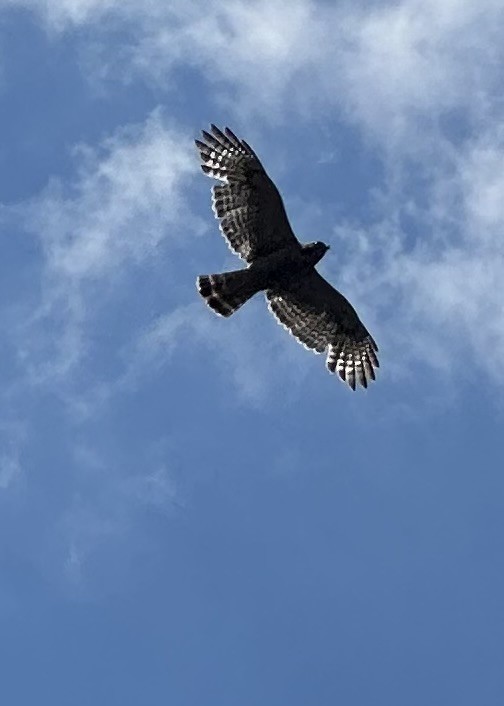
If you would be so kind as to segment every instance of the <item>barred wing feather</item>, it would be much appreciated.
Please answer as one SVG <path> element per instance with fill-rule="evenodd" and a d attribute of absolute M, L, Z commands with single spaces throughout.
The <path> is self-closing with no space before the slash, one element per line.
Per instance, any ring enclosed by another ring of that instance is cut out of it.
<path fill-rule="evenodd" d="M 220 223 L 220 228 L 231 249 L 248 262 L 290 245 L 299 248 L 299 243 L 290 226 L 281 197 L 276 187 L 267 174 L 257 156 L 246 142 L 238 138 L 228 127 L 223 132 L 213 124 L 210 132 L 202 131 L 204 141 L 194 140 L 200 153 L 201 167 L 205 174 L 224 183 L 212 188 L 212 205 L 214 212 Z"/>
<path fill-rule="evenodd" d="M 330 285 L 317 271 L 313 270 L 310 274 L 288 289 L 267 289 L 266 296 L 270 309 L 279 322 L 299 341 L 306 347 L 320 353 L 327 351 L 326 364 L 330 372 L 336 372 L 355 391 L 356 382 L 366 388 L 369 381 L 375 379 L 374 369 L 380 366 L 376 355 L 378 348 L 372 337 L 359 319 L 356 312 L 346 298 Z"/>

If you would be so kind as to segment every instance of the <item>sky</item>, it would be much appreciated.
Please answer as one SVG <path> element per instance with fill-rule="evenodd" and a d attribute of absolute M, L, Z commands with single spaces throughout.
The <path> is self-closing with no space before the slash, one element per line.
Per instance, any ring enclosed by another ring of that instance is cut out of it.
<path fill-rule="evenodd" d="M 8 706 L 158 706 L 405 706 L 498 706 L 504 702 L 504 450 L 504 247 L 504 5 L 502 0 L 204 0 L 0 0 L 0 564 L 0 696 Z M 293 229 L 302 241 L 322 240 L 332 246 L 318 269 L 351 300 L 380 347 L 380 370 L 371 388 L 354 392 L 325 370 L 324 359 L 303 349 L 271 317 L 260 294 L 229 319 L 218 318 L 204 305 L 195 288 L 196 275 L 239 267 L 218 231 L 210 206 L 211 181 L 202 174 L 193 141 L 211 122 L 229 127 L 253 146 L 283 195 Z"/>

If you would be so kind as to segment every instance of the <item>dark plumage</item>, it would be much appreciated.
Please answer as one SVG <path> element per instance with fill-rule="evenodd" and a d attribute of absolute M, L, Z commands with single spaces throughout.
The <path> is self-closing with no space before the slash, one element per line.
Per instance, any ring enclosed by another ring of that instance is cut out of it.
<path fill-rule="evenodd" d="M 320 353 L 327 351 L 327 367 L 355 390 L 356 382 L 367 388 L 368 381 L 375 379 L 375 368 L 379 367 L 376 344 L 345 297 L 336 290 L 316 271 L 315 266 L 329 247 L 320 242 L 303 245 L 298 241 L 290 226 L 280 194 L 251 148 L 244 140 L 239 140 L 227 127 L 223 132 L 212 124 L 210 133 L 203 131 L 204 141 L 196 140 L 204 173 L 224 183 L 212 188 L 212 207 L 230 248 L 248 263 L 247 268 L 227 273 L 200 276 L 197 280 L 198 291 L 216 313 L 228 317 L 257 292 L 264 290 L 270 309 L 279 322 L 306 347 Z"/>

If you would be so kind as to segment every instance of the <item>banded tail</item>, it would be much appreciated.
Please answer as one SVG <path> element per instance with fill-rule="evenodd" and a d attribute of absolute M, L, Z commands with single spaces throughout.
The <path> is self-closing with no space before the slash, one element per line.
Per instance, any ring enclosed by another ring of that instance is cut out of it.
<path fill-rule="evenodd" d="M 232 314 L 246 302 L 250 298 L 259 291 L 254 281 L 253 274 L 248 270 L 244 269 L 242 270 L 234 271 L 221 274 L 203 275 L 197 278 L 197 287 L 200 294 L 205 300 L 208 306 L 214 310 L 217 314 L 228 317 Z"/>

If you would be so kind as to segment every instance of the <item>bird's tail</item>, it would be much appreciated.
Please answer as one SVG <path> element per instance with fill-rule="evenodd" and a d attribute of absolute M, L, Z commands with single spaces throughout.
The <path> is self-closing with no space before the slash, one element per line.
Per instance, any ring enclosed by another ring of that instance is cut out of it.
<path fill-rule="evenodd" d="M 219 274 L 205 275 L 197 277 L 197 287 L 200 294 L 205 300 L 209 307 L 213 309 L 217 314 L 228 317 L 232 314 L 259 290 L 250 271 L 246 269 Z"/>

